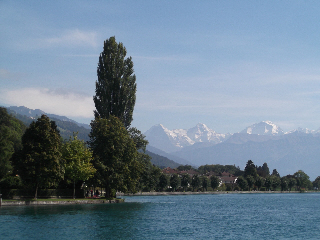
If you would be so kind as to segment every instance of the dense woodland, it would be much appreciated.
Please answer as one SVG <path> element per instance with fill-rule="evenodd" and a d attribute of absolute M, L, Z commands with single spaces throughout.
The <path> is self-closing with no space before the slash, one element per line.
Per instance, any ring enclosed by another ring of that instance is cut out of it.
<path fill-rule="evenodd" d="M 301 191 L 320 187 L 320 176 L 312 184 L 308 175 L 301 170 L 291 175 L 281 177 L 275 168 L 271 174 L 266 162 L 263 166 L 257 166 L 249 159 L 243 171 L 238 167 L 230 165 L 210 165 L 200 166 L 197 170 L 190 166 L 176 166 L 169 160 L 164 161 L 160 156 L 146 151 L 147 142 L 144 135 L 137 129 L 130 127 L 136 98 L 136 86 L 132 58 L 125 58 L 126 50 L 122 43 L 117 43 L 114 36 L 104 41 L 104 47 L 99 57 L 99 61 L 97 70 L 96 93 L 93 99 L 95 104 L 94 119 L 91 123 L 91 131 L 71 123 L 62 121 L 43 115 L 33 121 L 28 120 L 18 114 L 8 113 L 5 108 L 0 108 L 0 192 L 10 189 L 31 189 L 36 199 L 40 189 L 73 189 L 73 197 L 75 197 L 75 190 L 88 186 L 92 188 L 98 187 L 104 189 L 106 198 L 114 198 L 117 191 L 126 192 L 149 191 L 169 191 L 248 190 L 278 190 L 285 191 L 294 189 Z M 234 182 L 221 185 L 220 176 L 226 173 L 235 178 Z M 178 168 L 171 173 L 162 171 L 158 166 Z M 156 159 L 158 167 L 151 163 L 151 158 Z"/>

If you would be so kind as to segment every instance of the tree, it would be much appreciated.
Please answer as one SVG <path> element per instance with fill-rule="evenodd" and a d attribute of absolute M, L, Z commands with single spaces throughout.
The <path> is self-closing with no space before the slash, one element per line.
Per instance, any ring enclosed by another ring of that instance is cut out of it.
<path fill-rule="evenodd" d="M 212 175 L 210 178 L 210 180 L 211 186 L 213 190 L 219 187 L 220 183 L 220 179 L 216 176 Z"/>
<path fill-rule="evenodd" d="M 199 188 L 201 184 L 201 182 L 199 177 L 196 173 L 192 178 L 191 185 L 193 189 L 193 191 L 197 188 Z"/>
<path fill-rule="evenodd" d="M 161 190 L 162 191 L 167 188 L 169 183 L 169 179 L 168 179 L 167 175 L 166 175 L 162 173 L 160 176 L 159 181 L 159 186 Z"/>
<path fill-rule="evenodd" d="M 236 181 L 237 185 L 241 188 L 239 189 L 246 190 L 248 186 L 247 180 L 243 177 L 241 176 L 237 178 L 237 183 Z"/>
<path fill-rule="evenodd" d="M 247 183 L 249 188 L 249 192 L 253 186 L 255 182 L 255 178 L 251 175 L 248 175 L 246 178 Z"/>
<path fill-rule="evenodd" d="M 22 147 L 21 142 L 21 138 L 26 128 L 24 124 L 20 121 L 14 117 L 8 114 L 6 108 L 0 107 L 0 183 L 6 179 L 4 178 L 10 177 L 14 177 L 9 175 L 12 173 L 12 169 L 11 158 L 15 151 L 21 150 Z M 8 179 L 5 181 L 8 182 Z"/>
<path fill-rule="evenodd" d="M 254 164 L 251 160 L 248 160 L 248 161 L 245 168 L 244 173 L 244 177 L 246 177 L 250 175 L 254 177 L 255 178 L 257 174 L 257 172 L 256 168 Z"/>
<path fill-rule="evenodd" d="M 319 176 L 312 182 L 314 189 L 318 189 L 317 190 L 320 188 L 320 176 Z"/>
<path fill-rule="evenodd" d="M 274 176 L 279 177 L 280 179 L 280 175 L 276 169 L 273 169 L 273 171 L 271 175 Z"/>
<path fill-rule="evenodd" d="M 274 180 L 270 177 L 272 176 L 268 176 L 265 181 L 265 186 L 267 190 L 270 190 L 272 185 L 272 180 Z"/>
<path fill-rule="evenodd" d="M 288 186 L 291 192 L 292 187 L 296 186 L 296 182 L 297 183 L 295 178 L 294 177 L 290 177 L 292 178 L 289 178 L 288 182 Z"/>
<path fill-rule="evenodd" d="M 181 185 L 184 189 L 185 192 L 187 188 L 191 182 L 191 180 L 190 175 L 186 174 L 182 174 L 181 183 Z"/>
<path fill-rule="evenodd" d="M 77 135 L 75 133 L 72 139 L 71 136 L 68 141 L 62 145 L 62 157 L 65 163 L 65 177 L 72 180 L 74 189 L 73 190 L 73 198 L 75 198 L 75 182 L 80 180 L 85 181 L 92 177 L 96 171 L 92 164 L 92 152 L 88 149 L 83 141 L 77 139 Z"/>
<path fill-rule="evenodd" d="M 203 176 L 201 179 L 201 183 L 202 185 L 203 191 L 207 191 L 208 185 L 208 181 L 209 181 L 207 176 Z"/>
<path fill-rule="evenodd" d="M 258 192 L 263 185 L 264 183 L 264 178 L 260 176 L 257 176 L 255 182 L 256 187 L 257 186 L 258 190 Z"/>
<path fill-rule="evenodd" d="M 61 147 L 60 135 L 55 122 L 50 120 L 46 115 L 42 115 L 36 122 L 32 122 L 22 137 L 22 150 L 15 156 L 14 165 L 17 172 L 25 183 L 33 187 L 35 191 L 35 200 L 37 197 L 38 188 L 47 188 L 51 186 L 56 186 L 63 177 L 64 175 L 64 164 L 61 158 L 60 145 Z"/>
<path fill-rule="evenodd" d="M 257 175 L 258 173 L 261 177 L 265 178 L 269 176 L 270 174 L 270 173 L 267 163 L 262 164 L 264 165 L 258 167 L 257 170 Z"/>
<path fill-rule="evenodd" d="M 288 178 L 286 177 L 282 177 L 280 180 L 281 184 L 280 182 L 281 190 L 282 191 L 287 191 L 288 189 Z"/>
<path fill-rule="evenodd" d="M 132 122 L 132 116 L 136 98 L 136 78 L 134 74 L 132 58 L 130 57 L 125 59 L 127 53 L 125 48 L 122 43 L 116 43 L 115 37 L 111 37 L 104 42 L 104 47 L 99 57 L 99 61 L 97 71 L 98 80 L 96 82 L 96 94 L 93 98 L 96 109 L 94 112 L 95 117 L 98 117 L 107 119 L 111 115 L 118 117 L 124 125 L 127 130 Z"/>
<path fill-rule="evenodd" d="M 276 189 L 280 184 L 281 183 L 280 178 L 274 175 L 272 175 L 269 177 L 273 180 L 270 181 L 272 182 L 271 185 L 274 191 L 276 191 Z"/>
<path fill-rule="evenodd" d="M 111 115 L 108 119 L 96 118 L 91 123 L 90 141 L 89 144 L 93 153 L 94 160 L 93 165 L 97 170 L 96 174 L 106 189 L 106 198 L 113 197 L 115 196 L 115 191 L 129 192 L 135 192 L 142 169 L 142 164 L 137 159 L 137 151 L 134 142 L 122 123 L 118 118 Z"/>
<path fill-rule="evenodd" d="M 310 179 L 309 181 L 309 176 L 301 170 L 298 171 L 293 175 L 296 180 L 296 184 L 299 190 L 301 191 L 302 188 L 306 188 L 308 186 Z"/>
<path fill-rule="evenodd" d="M 179 186 L 180 184 L 180 179 L 178 175 L 177 174 L 173 174 L 170 178 L 170 185 L 172 188 L 174 192 Z"/>

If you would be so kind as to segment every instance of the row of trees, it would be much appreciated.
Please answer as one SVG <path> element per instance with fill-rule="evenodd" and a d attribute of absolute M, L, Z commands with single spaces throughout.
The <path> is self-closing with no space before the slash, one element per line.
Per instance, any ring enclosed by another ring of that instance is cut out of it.
<path fill-rule="evenodd" d="M 270 176 L 269 172 L 269 168 L 265 162 L 262 167 L 258 167 L 254 165 L 254 163 L 250 160 L 248 160 L 244 172 L 243 176 L 239 176 L 237 180 L 237 185 L 243 190 L 249 190 L 249 191 L 253 188 L 260 190 L 262 186 L 267 190 L 275 190 L 280 187 L 281 191 L 285 191 L 289 190 L 291 191 L 294 187 L 300 191 L 304 189 L 313 189 L 313 183 L 309 180 L 309 176 L 301 170 L 297 171 L 293 175 L 289 175 L 281 177 L 275 168 Z"/>

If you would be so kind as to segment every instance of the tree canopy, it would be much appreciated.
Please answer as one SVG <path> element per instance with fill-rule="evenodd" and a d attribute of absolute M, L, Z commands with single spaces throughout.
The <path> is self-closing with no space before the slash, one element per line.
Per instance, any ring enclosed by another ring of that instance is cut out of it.
<path fill-rule="evenodd" d="M 94 112 L 95 117 L 105 118 L 106 119 L 111 115 L 118 117 L 127 129 L 128 129 L 131 124 L 133 117 L 132 118 L 136 97 L 136 78 L 134 74 L 132 58 L 130 57 L 125 59 L 127 51 L 121 42 L 117 44 L 115 37 L 111 37 L 105 41 L 103 50 L 100 55 L 97 71 L 96 94 L 93 98 L 96 109 Z"/>
<path fill-rule="evenodd" d="M 22 149 L 15 158 L 15 169 L 20 176 L 27 185 L 34 187 L 35 191 L 35 198 L 37 198 L 37 192 L 38 188 L 46 188 L 57 185 L 64 176 L 64 166 L 60 151 L 61 143 L 60 135 L 55 122 L 51 121 L 46 115 L 42 115 L 36 122 L 32 122 L 22 137 Z"/>
<path fill-rule="evenodd" d="M 120 120 L 117 117 L 111 116 L 107 119 L 97 118 L 91 122 L 91 127 L 90 140 L 89 144 L 93 152 L 94 162 L 93 160 L 94 166 L 97 170 L 96 174 L 106 189 L 106 197 L 114 197 L 113 191 L 117 191 L 128 192 L 128 191 L 135 192 L 136 188 L 141 172 L 142 167 L 140 162 L 137 159 L 137 151 L 134 142 Z"/>

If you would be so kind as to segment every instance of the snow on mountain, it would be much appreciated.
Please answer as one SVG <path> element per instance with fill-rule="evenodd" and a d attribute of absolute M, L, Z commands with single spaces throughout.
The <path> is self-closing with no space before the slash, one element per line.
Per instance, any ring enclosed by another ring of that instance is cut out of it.
<path fill-rule="evenodd" d="M 180 150 L 185 147 L 187 147 L 199 142 L 210 142 L 215 144 L 223 141 L 230 135 L 226 134 L 220 134 L 208 128 L 205 124 L 199 123 L 194 127 L 187 130 L 183 129 L 178 129 L 170 130 L 163 126 L 162 124 L 156 125 L 149 129 L 145 134 L 146 138 L 149 142 L 150 145 L 169 153 Z"/>
<path fill-rule="evenodd" d="M 262 135 L 274 135 L 272 136 L 279 135 L 283 135 L 284 133 L 282 129 L 270 121 L 262 121 L 262 122 L 254 124 L 248 127 L 239 133 L 255 134 Z"/>

